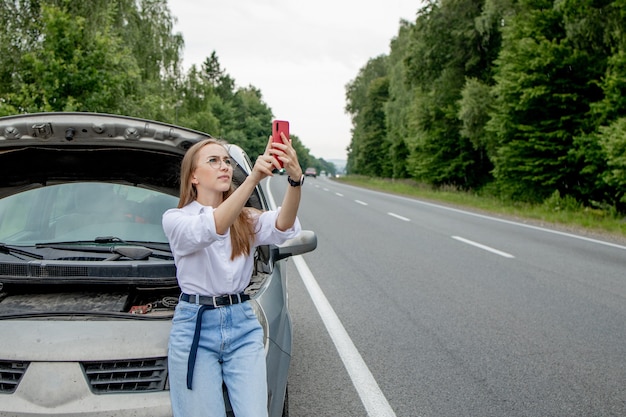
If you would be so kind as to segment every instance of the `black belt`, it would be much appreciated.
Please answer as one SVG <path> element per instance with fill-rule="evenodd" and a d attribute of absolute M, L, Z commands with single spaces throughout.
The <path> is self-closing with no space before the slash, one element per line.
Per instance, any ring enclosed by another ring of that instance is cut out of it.
<path fill-rule="evenodd" d="M 221 296 L 211 296 L 193 295 L 182 293 L 180 297 L 182 301 L 203 305 L 210 306 L 214 308 L 241 303 L 250 300 L 250 295 L 242 293 L 238 294 L 233 294 Z"/>
<path fill-rule="evenodd" d="M 197 316 L 195 330 L 193 339 L 188 359 L 187 382 L 187 388 L 192 390 L 192 382 L 199 340 L 203 311 L 240 303 L 250 299 L 249 295 L 241 293 L 222 296 L 211 296 L 191 295 L 182 293 L 179 300 L 201 305 Z"/>

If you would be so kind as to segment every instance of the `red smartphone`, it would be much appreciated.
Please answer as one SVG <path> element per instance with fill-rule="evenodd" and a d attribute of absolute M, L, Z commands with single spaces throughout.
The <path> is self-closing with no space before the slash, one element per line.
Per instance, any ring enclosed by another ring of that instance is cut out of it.
<path fill-rule="evenodd" d="M 282 139 L 280 135 L 282 132 L 286 138 L 289 139 L 289 122 L 282 120 L 274 120 L 272 123 L 272 142 L 283 143 Z M 277 159 L 282 169 L 283 166 L 283 162 L 277 158 Z"/>

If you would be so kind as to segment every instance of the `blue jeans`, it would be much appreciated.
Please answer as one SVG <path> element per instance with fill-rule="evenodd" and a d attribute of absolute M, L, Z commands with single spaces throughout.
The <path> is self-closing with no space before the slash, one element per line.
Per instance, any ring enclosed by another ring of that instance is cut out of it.
<path fill-rule="evenodd" d="M 193 382 L 192 389 L 187 389 L 187 369 L 189 354 L 195 330 L 198 311 L 201 306 L 191 303 L 180 301 L 176 308 L 170 334 L 168 360 L 170 389 L 174 417 L 225 417 L 225 407 L 223 398 L 222 383 L 226 384 L 234 413 L 238 417 L 267 417 L 267 387 L 265 353 L 263 342 L 263 331 L 249 302 L 226 306 L 204 311 L 196 360 L 193 372 Z"/>

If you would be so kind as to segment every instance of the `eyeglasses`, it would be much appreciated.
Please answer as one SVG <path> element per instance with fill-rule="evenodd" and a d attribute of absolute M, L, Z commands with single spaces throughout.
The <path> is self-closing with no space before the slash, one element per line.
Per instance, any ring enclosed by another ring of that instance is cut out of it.
<path fill-rule="evenodd" d="M 219 157 L 215 156 L 211 156 L 205 161 L 211 168 L 216 169 L 220 169 L 222 165 L 222 163 L 228 168 L 234 168 L 235 164 L 236 164 L 234 160 L 232 158 L 228 157 L 224 157 L 220 159 Z"/>

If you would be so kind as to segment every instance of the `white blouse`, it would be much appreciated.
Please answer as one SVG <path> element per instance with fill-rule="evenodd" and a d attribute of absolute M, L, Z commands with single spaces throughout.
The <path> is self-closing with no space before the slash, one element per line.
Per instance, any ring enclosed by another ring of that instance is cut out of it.
<path fill-rule="evenodd" d="M 180 288 L 184 293 L 215 296 L 240 293 L 248 286 L 253 269 L 255 247 L 268 244 L 280 244 L 289 239 L 297 236 L 302 231 L 298 218 L 292 228 L 285 231 L 278 230 L 275 226 L 280 209 L 258 213 L 253 217 L 255 221 L 255 237 L 249 256 L 241 255 L 231 261 L 231 247 L 230 230 L 222 235 L 217 233 L 213 214 L 214 208 L 194 201 L 184 207 L 170 209 L 163 214 L 162 223 L 172 251 L 177 269 L 177 277 Z"/>

